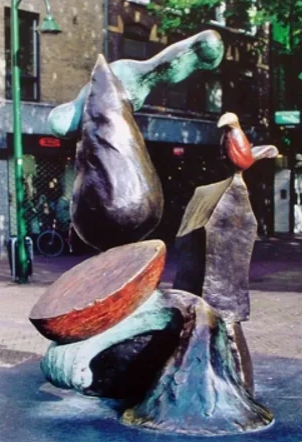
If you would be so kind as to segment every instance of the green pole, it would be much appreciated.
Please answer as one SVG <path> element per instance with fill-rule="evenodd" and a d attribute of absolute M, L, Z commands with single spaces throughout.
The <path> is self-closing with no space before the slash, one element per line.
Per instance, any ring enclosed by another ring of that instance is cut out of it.
<path fill-rule="evenodd" d="M 23 155 L 22 136 L 21 113 L 20 73 L 20 69 L 18 61 L 19 55 L 19 26 L 18 7 L 21 1 L 11 0 L 11 53 L 12 75 L 12 89 L 13 109 L 14 159 L 15 181 L 16 212 L 17 230 L 16 270 L 18 268 L 19 283 L 26 283 L 28 279 L 27 271 L 28 269 L 28 260 L 25 245 L 26 227 L 24 217 L 24 198 L 23 175 Z"/>

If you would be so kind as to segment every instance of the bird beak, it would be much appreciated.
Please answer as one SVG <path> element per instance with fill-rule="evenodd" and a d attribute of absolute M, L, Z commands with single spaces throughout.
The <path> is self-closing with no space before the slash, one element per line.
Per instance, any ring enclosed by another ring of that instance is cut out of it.
<path fill-rule="evenodd" d="M 235 126 L 239 125 L 239 123 L 237 115 L 231 112 L 227 112 L 221 116 L 217 124 L 217 128 L 218 126 L 219 128 L 225 126 L 235 127 Z"/>
<path fill-rule="evenodd" d="M 217 124 L 217 127 L 220 128 L 224 126 L 229 125 L 231 122 L 231 120 L 228 114 L 225 114 L 221 116 Z"/>

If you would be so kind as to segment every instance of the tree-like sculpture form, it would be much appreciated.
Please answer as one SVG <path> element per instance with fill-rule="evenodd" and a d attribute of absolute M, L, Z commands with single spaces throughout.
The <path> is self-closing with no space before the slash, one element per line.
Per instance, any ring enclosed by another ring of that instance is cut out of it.
<path fill-rule="evenodd" d="M 272 414 L 254 399 L 251 362 L 240 324 L 249 315 L 248 292 L 248 268 L 256 230 L 256 221 L 250 206 L 245 185 L 240 171 L 225 181 L 197 189 L 186 211 L 178 234 L 179 260 L 177 276 L 172 290 L 158 289 L 165 258 L 165 244 L 159 240 L 140 241 L 156 224 L 161 216 L 162 194 L 159 183 L 140 134 L 132 116 L 129 99 L 135 104 L 140 103 L 158 78 L 169 83 L 182 78 L 197 68 L 215 67 L 222 57 L 222 45 L 217 33 L 206 31 L 169 48 L 154 58 L 144 63 L 126 61 L 112 69 L 101 56 L 92 74 L 90 85 L 84 90 L 85 104 L 83 111 L 82 98 L 54 110 L 50 119 L 58 132 L 73 133 L 78 132 L 78 116 L 82 115 L 82 137 L 77 149 L 77 169 L 72 210 L 73 221 L 80 236 L 96 248 L 109 250 L 80 264 L 63 275 L 51 286 L 32 309 L 30 320 L 43 335 L 53 341 L 41 365 L 46 378 L 60 388 L 72 388 L 85 394 L 122 399 L 120 419 L 123 423 L 150 428 L 165 432 L 206 435 L 239 433 L 263 428 L 273 421 Z M 57 115 L 66 112 L 68 123 L 64 130 L 57 125 Z M 274 156 L 276 148 L 263 149 Z M 257 157 L 264 150 L 256 148 Z"/>

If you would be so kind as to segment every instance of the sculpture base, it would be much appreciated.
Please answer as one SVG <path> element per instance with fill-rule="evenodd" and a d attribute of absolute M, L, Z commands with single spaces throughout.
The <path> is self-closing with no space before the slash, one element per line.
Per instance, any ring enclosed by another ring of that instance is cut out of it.
<path fill-rule="evenodd" d="M 0 368 L 0 396 L 1 410 L 0 439 L 6 442 L 26 442 L 31 441 L 48 442 L 52 440 L 58 442 L 66 442 L 72 440 L 79 442 L 128 442 L 135 440 L 142 442 L 189 442 L 197 438 L 184 435 L 166 435 L 158 432 L 129 427 L 121 424 L 117 420 L 119 411 L 117 402 L 107 402 L 98 398 L 86 397 L 72 391 L 61 390 L 52 386 L 45 381 L 39 367 L 39 361 L 35 360 L 12 368 Z M 272 440 L 279 442 L 289 442 L 301 440 L 302 428 L 301 414 L 302 402 L 302 377 L 295 374 L 302 372 L 302 360 L 253 355 L 256 384 L 256 396 L 259 401 L 268 404 L 275 414 L 275 423 L 264 430 L 235 437 L 238 441 L 251 442 L 265 442 Z M 211 437 L 216 442 L 234 442 L 234 435 Z M 206 437 L 198 436 L 198 442 L 210 440 Z"/>
<path fill-rule="evenodd" d="M 248 385 L 252 390 L 252 384 L 248 379 L 246 368 L 251 365 L 247 357 L 248 351 L 240 324 L 226 324 L 204 300 L 187 292 L 172 290 L 155 291 L 148 301 L 127 318 L 108 330 L 87 340 L 65 345 L 51 344 L 41 365 L 42 370 L 47 380 L 56 386 L 112 399 L 128 399 L 120 420 L 126 424 L 160 431 L 163 433 L 193 435 L 215 435 L 240 434 L 266 428 L 273 420 L 273 415 L 268 409 L 257 402 L 247 390 Z M 122 387 L 125 382 L 128 386 L 128 392 Z"/>

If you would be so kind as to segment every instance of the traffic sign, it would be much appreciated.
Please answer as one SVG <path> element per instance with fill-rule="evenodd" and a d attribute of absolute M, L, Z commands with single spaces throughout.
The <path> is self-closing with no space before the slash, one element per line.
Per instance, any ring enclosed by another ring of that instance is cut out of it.
<path fill-rule="evenodd" d="M 294 111 L 276 111 L 274 114 L 274 120 L 276 124 L 281 125 L 295 125 L 300 124 L 301 119 L 300 116 L 301 112 L 296 110 Z"/>

